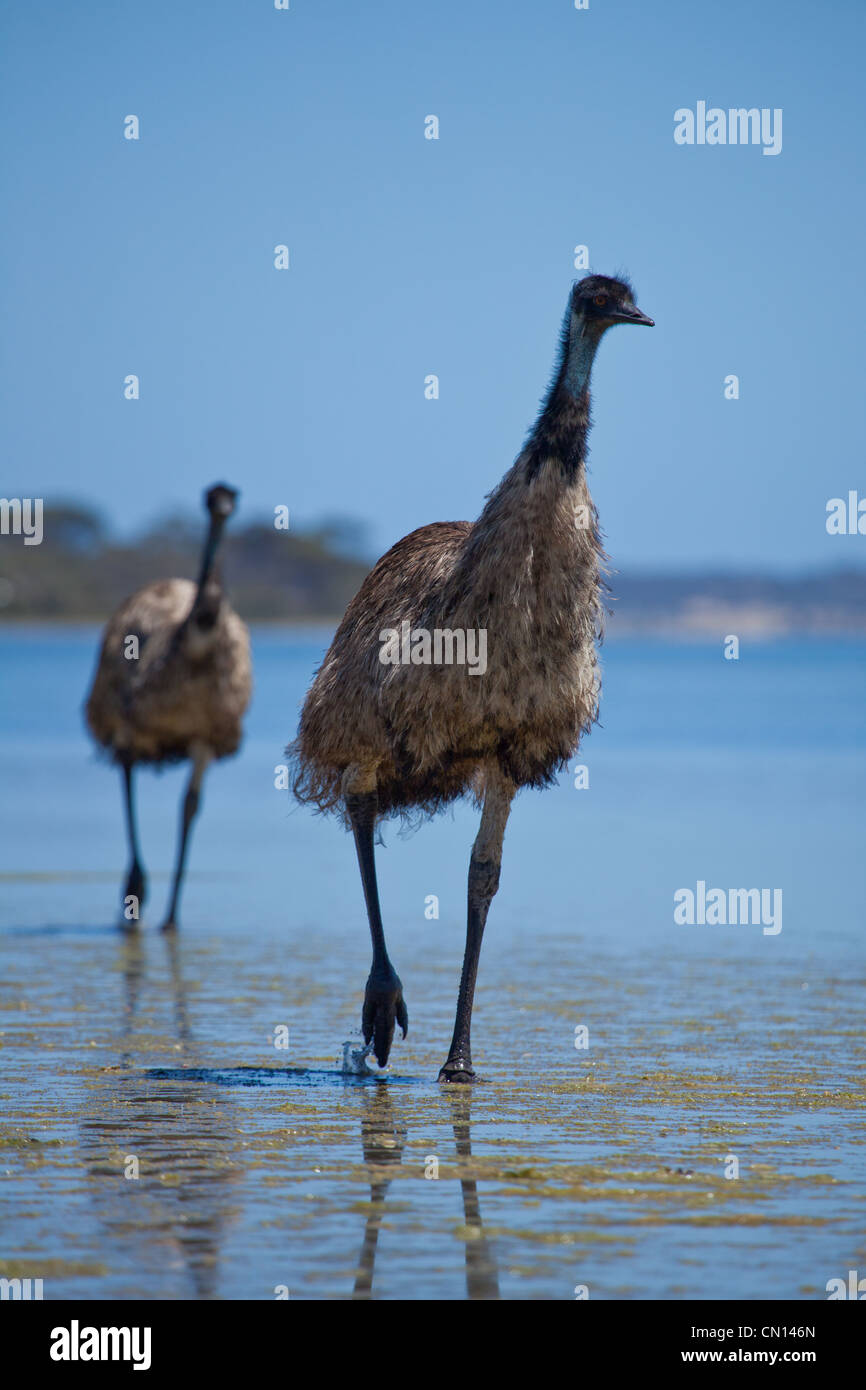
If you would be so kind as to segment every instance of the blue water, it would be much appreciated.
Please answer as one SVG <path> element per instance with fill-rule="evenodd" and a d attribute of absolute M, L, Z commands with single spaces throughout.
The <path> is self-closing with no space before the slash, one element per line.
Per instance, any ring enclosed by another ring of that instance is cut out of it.
<path fill-rule="evenodd" d="M 497 916 L 504 902 L 564 928 L 594 925 L 626 950 L 651 929 L 681 949 L 705 947 L 710 929 L 688 935 L 672 924 L 674 889 L 704 879 L 709 885 L 782 887 L 785 926 L 773 949 L 821 947 L 843 953 L 859 946 L 864 880 L 862 792 L 866 744 L 866 647 L 858 643 L 819 644 L 805 641 L 748 648 L 737 662 L 723 660 L 720 646 L 611 643 L 604 648 L 602 719 L 575 759 L 589 770 L 589 788 L 577 791 L 566 774 L 553 791 L 522 793 L 510 819 Z M 2 923 L 22 925 L 110 920 L 126 855 L 117 774 L 98 760 L 80 715 L 98 639 L 95 630 L 12 630 L 1 635 L 0 755 L 3 763 L 2 869 L 13 874 L 56 872 L 54 884 L 4 883 Z M 328 633 L 261 629 L 254 634 L 255 688 L 242 754 L 213 768 L 205 785 L 205 810 L 196 828 L 184 925 L 218 932 L 229 903 L 258 923 L 289 930 L 306 920 L 358 914 L 352 842 L 331 824 L 299 810 L 274 783 L 306 689 L 327 644 Z M 395 829 L 386 829 L 381 872 L 392 915 L 422 924 L 425 895 L 438 894 L 442 916 L 462 915 L 466 864 L 477 817 L 471 808 L 461 807 L 402 843 Z M 148 868 L 158 877 L 170 873 L 184 770 L 139 775 L 141 829 Z M 80 890 L 73 881 L 80 874 L 106 874 L 106 882 Z M 746 930 L 732 947 L 738 950 L 755 936 Z M 723 932 L 711 944 L 727 948 Z"/>
<path fill-rule="evenodd" d="M 386 931 L 409 1005 L 410 1037 L 395 1042 L 388 1083 L 344 1081 L 335 1064 L 343 1040 L 356 1036 L 370 949 L 351 841 L 337 826 L 297 808 L 273 785 L 328 632 L 254 631 L 255 691 L 241 754 L 207 773 L 175 952 L 153 930 L 167 893 L 184 771 L 139 776 L 140 832 L 153 895 L 138 942 L 113 931 L 126 855 L 118 774 L 94 755 L 79 713 L 97 651 L 96 629 L 10 629 L 0 632 L 0 923 L 5 1195 L 13 1199 L 0 1266 L 47 1277 L 46 1297 L 270 1297 L 281 1282 L 297 1297 L 377 1296 L 570 1298 L 581 1281 L 598 1297 L 821 1297 L 826 1280 L 866 1261 L 862 1237 L 863 953 L 866 876 L 862 805 L 866 752 L 866 646 L 857 642 L 742 644 L 739 662 L 725 661 L 718 645 L 614 641 L 604 647 L 602 719 L 574 761 L 589 768 L 589 788 L 576 791 L 570 772 L 550 791 L 519 796 L 507 831 L 502 880 L 484 941 L 473 1039 L 476 1070 L 488 1080 L 470 1099 L 445 1096 L 434 1080 L 450 1037 L 463 942 L 466 867 L 478 815 L 463 805 L 405 840 L 388 827 L 378 857 Z M 782 889 L 784 927 L 676 925 L 672 895 L 701 879 L 710 887 Z M 138 1182 L 124 1181 L 117 1166 L 131 1148 L 144 1157 Z M 720 1165 L 735 1145 L 744 1176 L 726 1182 Z M 442 1155 L 440 1179 L 424 1179 L 426 1155 Z M 189 1244 L 188 1213 L 196 1211 L 204 1244 Z M 574 1027 L 590 1027 L 590 1050 L 574 1050 Z M 274 1050 L 274 1028 L 289 1027 L 289 1051 Z M 439 898 L 439 919 L 424 916 L 429 894 Z M 461 1151 L 471 1121 L 472 1158 Z"/>

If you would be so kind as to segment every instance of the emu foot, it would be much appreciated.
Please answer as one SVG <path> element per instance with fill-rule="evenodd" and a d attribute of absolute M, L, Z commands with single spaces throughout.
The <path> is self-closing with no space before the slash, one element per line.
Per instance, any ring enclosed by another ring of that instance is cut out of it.
<path fill-rule="evenodd" d="M 472 1068 L 470 1063 L 457 1059 L 449 1058 L 440 1070 L 437 1080 L 441 1083 L 457 1083 L 470 1084 L 476 1080 L 476 1075 Z"/>
<path fill-rule="evenodd" d="M 147 896 L 147 882 L 144 872 L 136 863 L 129 871 L 123 893 L 123 898 L 136 897 L 140 909 L 144 904 Z"/>
<path fill-rule="evenodd" d="M 178 928 L 178 922 L 176 921 L 174 916 L 169 916 L 161 925 L 160 931 L 165 932 L 175 932 Z"/>
<path fill-rule="evenodd" d="M 123 891 L 119 925 L 121 930 L 133 932 L 139 927 L 141 914 L 147 895 L 147 881 L 143 871 L 137 863 L 130 868 Z"/>
<path fill-rule="evenodd" d="M 373 1051 L 380 1068 L 386 1065 L 391 1048 L 396 1022 L 400 1025 L 403 1037 L 408 1035 L 408 1016 L 402 993 L 402 983 L 393 970 L 388 974 L 371 974 L 367 980 L 362 1015 L 362 1030 L 365 1044 L 373 1043 Z"/>

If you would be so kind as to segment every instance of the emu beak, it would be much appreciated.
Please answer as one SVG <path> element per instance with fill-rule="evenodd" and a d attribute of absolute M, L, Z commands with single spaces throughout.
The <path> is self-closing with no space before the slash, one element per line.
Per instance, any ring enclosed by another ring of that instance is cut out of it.
<path fill-rule="evenodd" d="M 611 318 L 616 322 L 635 324 L 650 326 L 655 326 L 654 321 L 635 306 L 629 308 L 622 307 L 616 310 L 611 313 Z"/>

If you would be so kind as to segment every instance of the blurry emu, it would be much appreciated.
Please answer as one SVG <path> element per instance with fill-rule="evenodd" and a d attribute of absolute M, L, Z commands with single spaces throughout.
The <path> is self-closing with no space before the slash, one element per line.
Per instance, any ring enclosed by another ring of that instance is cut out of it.
<path fill-rule="evenodd" d="M 363 1035 L 384 1067 L 397 1022 L 406 1036 L 408 1020 L 402 985 L 387 953 L 375 876 L 374 841 L 377 821 L 390 815 L 426 816 L 470 791 L 483 810 L 469 865 L 467 938 L 453 1039 L 439 1081 L 472 1081 L 470 1025 L 480 947 L 490 903 L 498 888 L 504 831 L 513 797 L 521 786 L 544 787 L 553 781 L 597 716 L 599 687 L 595 646 L 601 627 L 602 552 L 596 512 L 588 491 L 585 468 L 591 366 L 602 335 L 613 324 L 654 322 L 635 307 L 633 289 L 623 281 L 593 274 L 573 286 L 565 314 L 558 364 L 538 418 L 517 460 L 488 500 L 478 521 L 431 524 L 406 536 L 379 560 L 350 604 L 306 699 L 296 740 L 288 750 L 295 761 L 295 795 L 323 811 L 340 811 L 354 833 L 374 952 L 362 1010 Z M 430 635 L 437 629 L 470 637 L 487 633 L 486 667 L 431 662 Z M 393 633 L 403 634 L 397 660 Z"/>
<path fill-rule="evenodd" d="M 123 896 L 136 898 L 135 917 L 146 898 L 146 882 L 139 851 L 133 788 L 133 770 L 138 763 L 161 765 L 189 758 L 193 764 L 183 803 L 173 886 L 163 930 L 175 928 L 190 827 L 199 808 L 203 774 L 211 761 L 236 753 L 242 737 L 241 721 L 252 693 L 248 629 L 225 599 L 214 565 L 225 525 L 235 508 L 237 491 L 219 483 L 204 494 L 209 521 L 197 585 L 186 579 L 168 579 L 146 586 L 122 604 L 108 622 L 85 714 L 92 734 L 122 770 L 131 861 Z"/>

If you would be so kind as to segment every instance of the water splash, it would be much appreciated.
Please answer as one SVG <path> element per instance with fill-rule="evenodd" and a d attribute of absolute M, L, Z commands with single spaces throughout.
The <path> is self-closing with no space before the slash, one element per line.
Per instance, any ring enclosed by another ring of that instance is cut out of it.
<path fill-rule="evenodd" d="M 369 1076 L 377 1074 L 367 1065 L 366 1059 L 372 1050 L 372 1042 L 361 1048 L 356 1047 L 352 1041 L 345 1041 L 342 1046 L 342 1055 L 341 1070 L 344 1075 Z"/>

